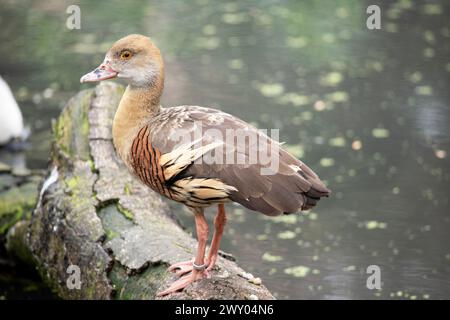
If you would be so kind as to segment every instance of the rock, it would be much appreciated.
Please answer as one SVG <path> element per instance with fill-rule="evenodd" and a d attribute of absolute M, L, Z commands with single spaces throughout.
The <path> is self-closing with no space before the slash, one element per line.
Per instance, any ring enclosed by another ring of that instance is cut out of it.
<path fill-rule="evenodd" d="M 262 282 L 261 278 L 257 277 L 255 278 L 256 277 L 249 279 L 249 282 L 256 285 L 261 285 L 262 283 Z"/>

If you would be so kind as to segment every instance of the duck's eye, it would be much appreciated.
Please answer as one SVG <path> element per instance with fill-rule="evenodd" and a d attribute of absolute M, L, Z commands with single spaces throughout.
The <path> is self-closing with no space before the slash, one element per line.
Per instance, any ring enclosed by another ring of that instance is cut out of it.
<path fill-rule="evenodd" d="M 121 51 L 120 58 L 123 60 L 129 60 L 127 59 L 131 58 L 132 54 L 130 51 L 126 50 L 122 52 Z"/>

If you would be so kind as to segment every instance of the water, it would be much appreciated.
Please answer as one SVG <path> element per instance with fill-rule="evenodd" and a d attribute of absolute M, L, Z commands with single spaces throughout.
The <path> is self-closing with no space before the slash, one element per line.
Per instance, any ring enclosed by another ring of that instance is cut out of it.
<path fill-rule="evenodd" d="M 111 1 L 107 2 L 79 1 L 82 13 L 81 30 L 65 29 L 66 8 L 73 1 L 3 1 L 0 13 L 0 74 L 9 82 L 33 132 L 31 139 L 32 148 L 24 154 L 29 168 L 42 168 L 46 166 L 50 141 L 51 119 L 57 116 L 66 100 L 79 90 L 93 86 L 79 84 L 79 77 L 99 64 L 111 43 L 128 33 L 143 33 L 151 36 L 163 52 L 166 63 L 166 88 L 162 103 L 167 106 L 186 104 L 214 106 L 264 128 L 280 128 L 280 140 L 285 141 L 288 149 L 308 164 L 325 180 L 333 191 L 332 197 L 324 200 L 309 214 L 271 218 L 228 204 L 229 221 L 221 249 L 235 255 L 241 265 L 259 277 L 278 298 L 303 299 L 381 298 L 434 299 L 450 298 L 449 166 L 450 138 L 450 52 L 449 3 L 445 1 L 386 1 L 382 5 L 382 30 L 366 29 L 366 9 L 370 1 L 309 2 L 277 1 L 214 2 L 210 0 L 184 1 Z M 370 264 L 381 267 L 382 290 L 368 290 L 366 269 Z M 185 226 L 192 231 L 194 221 L 188 212 L 174 206 Z M 214 209 L 208 215 L 212 220 Z"/>

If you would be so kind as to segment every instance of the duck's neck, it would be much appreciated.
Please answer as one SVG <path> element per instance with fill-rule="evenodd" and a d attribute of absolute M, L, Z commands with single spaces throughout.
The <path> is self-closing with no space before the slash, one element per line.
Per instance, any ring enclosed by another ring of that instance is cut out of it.
<path fill-rule="evenodd" d="M 163 77 L 159 77 L 151 86 L 145 87 L 137 87 L 132 85 L 128 85 L 117 109 L 113 122 L 113 139 L 116 150 L 123 161 L 127 162 L 132 142 L 140 128 L 144 125 L 154 116 L 160 111 L 160 98 L 162 94 L 164 81 Z"/>

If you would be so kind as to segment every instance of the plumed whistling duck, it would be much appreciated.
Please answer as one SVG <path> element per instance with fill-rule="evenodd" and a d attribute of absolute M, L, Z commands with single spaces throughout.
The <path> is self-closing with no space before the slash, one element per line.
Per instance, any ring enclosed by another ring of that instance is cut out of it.
<path fill-rule="evenodd" d="M 82 77 L 81 82 L 95 82 L 117 77 L 125 79 L 128 85 L 117 109 L 113 123 L 113 141 L 117 152 L 131 172 L 150 188 L 168 198 L 186 205 L 194 213 L 198 243 L 197 253 L 194 260 L 174 264 L 168 268 L 181 277 L 158 295 L 166 295 L 182 289 L 193 282 L 208 276 L 216 262 L 221 238 L 226 220 L 224 203 L 231 201 L 239 203 L 245 207 L 272 216 L 296 212 L 314 207 L 321 197 L 328 196 L 330 192 L 319 178 L 309 167 L 281 148 L 280 144 L 247 123 L 231 115 L 215 109 L 196 106 L 184 106 L 164 108 L 159 104 L 164 84 L 164 66 L 160 51 L 149 38 L 141 35 L 128 35 L 115 43 L 107 53 L 103 62 L 98 68 Z M 262 145 L 269 146 L 272 155 L 277 155 L 277 170 L 269 174 L 262 174 L 262 169 L 269 167 L 270 163 L 257 156 L 256 161 L 243 161 L 258 153 Z M 208 225 L 204 215 L 204 208 L 217 204 L 218 210 L 214 222 L 215 229 L 206 261 L 205 255 L 208 232 Z M 236 144 L 237 138 L 225 139 L 230 130 L 257 136 L 258 143 Z M 234 161 L 210 161 L 219 153 Z"/>

